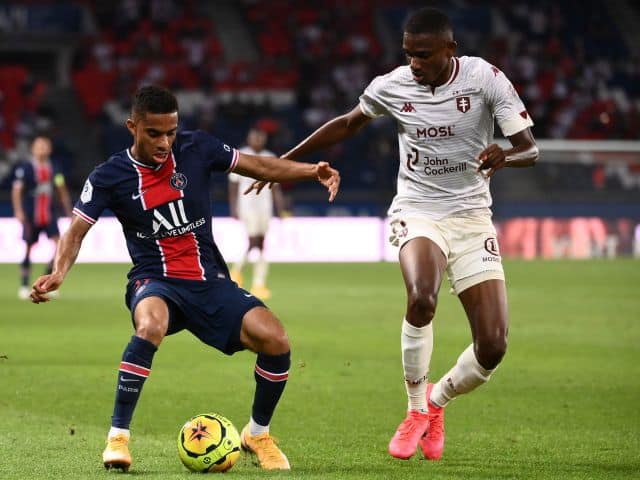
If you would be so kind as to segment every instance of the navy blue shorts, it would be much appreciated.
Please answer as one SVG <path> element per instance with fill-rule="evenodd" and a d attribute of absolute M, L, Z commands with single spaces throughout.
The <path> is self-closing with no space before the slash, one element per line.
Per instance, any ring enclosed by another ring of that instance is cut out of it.
<path fill-rule="evenodd" d="M 59 229 L 55 220 L 45 225 L 36 226 L 32 222 L 28 221 L 23 225 L 23 239 L 28 245 L 32 245 L 37 243 L 39 236 L 41 232 L 45 232 L 48 238 L 59 236 Z"/>
<path fill-rule="evenodd" d="M 204 343 L 213 347 L 228 355 L 244 349 L 240 341 L 240 333 L 243 316 L 251 309 L 258 306 L 266 306 L 260 300 L 228 279 L 217 279 L 205 281 L 194 281 L 164 278 L 160 279 L 135 279 L 128 283 L 125 302 L 131 312 L 132 320 L 137 303 L 147 297 L 156 296 L 165 300 L 169 309 L 169 326 L 167 335 L 173 334 L 185 329 L 189 331 Z"/>

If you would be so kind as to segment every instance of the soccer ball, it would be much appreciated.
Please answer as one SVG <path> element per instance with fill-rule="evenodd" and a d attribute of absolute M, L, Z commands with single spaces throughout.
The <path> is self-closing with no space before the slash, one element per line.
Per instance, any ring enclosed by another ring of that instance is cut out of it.
<path fill-rule="evenodd" d="M 239 460 L 241 443 L 239 433 L 232 423 L 225 417 L 216 413 L 208 413 L 194 416 L 184 424 L 180 430 L 177 443 L 180 460 L 189 470 L 197 472 L 223 472 L 228 470 Z"/>

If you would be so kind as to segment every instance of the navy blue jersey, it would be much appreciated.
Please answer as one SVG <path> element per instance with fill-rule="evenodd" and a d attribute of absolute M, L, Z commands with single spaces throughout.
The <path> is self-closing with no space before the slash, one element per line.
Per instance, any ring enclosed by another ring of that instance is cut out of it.
<path fill-rule="evenodd" d="M 95 223 L 105 208 L 112 210 L 122 225 L 133 266 L 128 275 L 129 279 L 159 278 L 163 277 L 202 281 L 229 276 L 227 266 L 213 239 L 211 201 L 209 187 L 210 177 L 213 171 L 229 172 L 237 165 L 239 152 L 203 131 L 179 132 L 168 159 L 162 165 L 149 166 L 135 160 L 128 149 L 115 154 L 91 172 L 73 212 L 91 225 Z"/>
<path fill-rule="evenodd" d="M 45 226 L 55 222 L 56 218 L 53 206 L 53 192 L 56 184 L 64 184 L 64 178 L 61 173 L 49 162 L 41 163 L 34 161 L 20 163 L 16 168 L 14 172 L 14 184 L 18 184 L 23 187 L 22 196 L 22 205 L 28 222 L 38 226 Z"/>

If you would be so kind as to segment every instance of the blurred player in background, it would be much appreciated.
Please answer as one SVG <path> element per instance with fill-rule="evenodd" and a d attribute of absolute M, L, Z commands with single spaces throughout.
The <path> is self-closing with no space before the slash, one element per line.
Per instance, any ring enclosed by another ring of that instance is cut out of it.
<path fill-rule="evenodd" d="M 57 248 L 59 237 L 56 210 L 54 206 L 54 190 L 57 190 L 58 197 L 66 215 L 70 217 L 72 208 L 69 194 L 63 173 L 56 168 L 51 162 L 52 142 L 47 136 L 39 135 L 31 143 L 31 159 L 18 165 L 15 170 L 11 198 L 15 217 L 21 224 L 23 228 L 23 238 L 26 244 L 25 256 L 21 264 L 20 285 L 18 297 L 25 300 L 29 298 L 30 290 L 31 261 L 30 256 L 32 247 L 37 242 L 41 232 L 46 233 L 47 237 L 54 242 Z M 53 259 L 48 264 L 46 272 L 51 273 Z"/>
<path fill-rule="evenodd" d="M 487 382 L 507 350 L 508 313 L 504 277 L 495 229 L 491 221 L 489 179 L 499 168 L 532 166 L 538 158 L 538 150 L 530 130 L 533 123 L 511 83 L 499 69 L 478 57 L 455 57 L 456 46 L 449 17 L 436 9 L 424 8 L 412 14 L 405 25 L 402 48 L 409 63 L 374 79 L 361 95 L 359 105 L 348 113 L 327 122 L 283 157 L 298 158 L 332 145 L 354 135 L 373 118 L 388 114 L 397 121 L 400 162 L 396 195 L 390 208 L 392 244 L 400 247 L 399 258 L 407 293 L 407 308 L 401 331 L 401 348 L 409 412 L 389 443 L 389 454 L 407 460 L 414 454 L 419 443 L 426 458 L 434 460 L 441 458 L 444 446 L 444 408 L 451 400 Z M 460 356 L 453 368 L 434 384 L 427 383 L 433 344 L 432 322 L 442 278 L 445 271 L 468 316 L 473 342 Z M 494 118 L 512 145 L 508 150 L 492 143 Z M 266 184 L 257 181 L 252 187 L 259 192 Z"/>
<path fill-rule="evenodd" d="M 229 175 L 229 201 L 231 216 L 242 221 L 248 236 L 248 248 L 234 265 L 231 271 L 231 277 L 241 288 L 243 284 L 243 269 L 249 257 L 250 252 L 254 249 L 258 249 L 258 257 L 253 266 L 253 274 L 250 292 L 262 300 L 266 300 L 271 297 L 271 293 L 266 284 L 268 269 L 268 263 L 264 253 L 264 242 L 273 213 L 274 205 L 278 214 L 284 211 L 284 203 L 282 193 L 278 184 L 272 186 L 271 194 L 261 195 L 244 195 L 245 190 L 252 185 L 255 179 L 233 173 Z M 274 154 L 265 148 L 268 138 L 268 133 L 257 127 L 252 127 L 248 133 L 246 146 L 240 149 L 240 152 L 252 155 L 273 156 Z"/>
<path fill-rule="evenodd" d="M 123 228 L 133 265 L 128 276 L 126 303 L 131 312 L 135 332 L 124 351 L 118 371 L 115 404 L 103 460 L 105 467 L 127 470 L 132 462 L 128 447 L 130 423 L 144 383 L 151 371 L 152 358 L 165 336 L 186 329 L 205 343 L 229 355 L 244 348 L 257 353 L 255 372 L 256 385 L 251 417 L 241 434 L 243 448 L 256 454 L 263 469 L 289 469 L 289 462 L 269 433 L 269 424 L 287 380 L 290 362 L 289 341 L 282 324 L 261 301 L 232 282 L 225 262 L 213 239 L 211 222 L 210 179 L 213 172 L 234 172 L 276 182 L 316 179 L 328 189 L 331 202 L 339 187 L 339 174 L 325 162 L 310 164 L 244 154 L 203 131 L 178 131 L 178 104 L 172 93 L 160 87 L 148 86 L 140 89 L 133 99 L 132 114 L 125 124 L 133 137 L 132 147 L 113 155 L 91 173 L 75 206 L 71 225 L 61 240 L 51 274 L 42 276 L 34 283 L 31 298 L 34 303 L 46 302 L 48 292 L 59 288 L 76 259 L 84 237 L 106 208 L 114 212 Z"/>

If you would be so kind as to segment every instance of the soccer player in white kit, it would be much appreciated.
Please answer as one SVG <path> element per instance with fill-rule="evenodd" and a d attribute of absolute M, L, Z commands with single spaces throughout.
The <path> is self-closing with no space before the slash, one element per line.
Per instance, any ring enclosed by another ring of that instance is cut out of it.
<path fill-rule="evenodd" d="M 297 158 L 332 145 L 353 135 L 372 119 L 388 114 L 397 121 L 400 164 L 397 182 L 397 193 L 389 210 L 392 231 L 391 242 L 400 247 L 399 259 L 407 293 L 407 306 L 401 332 L 401 348 L 409 411 L 389 443 L 388 452 L 396 458 L 409 459 L 420 444 L 426 459 L 440 460 L 444 446 L 444 407 L 458 395 L 470 392 L 487 381 L 505 354 L 507 342 L 508 314 L 504 277 L 495 229 L 491 221 L 489 179 L 499 168 L 532 166 L 538 158 L 538 150 L 530 130 L 533 123 L 511 83 L 499 69 L 478 57 L 455 57 L 456 46 L 449 17 L 436 9 L 424 8 L 410 15 L 403 33 L 403 50 L 409 63 L 374 79 L 365 90 L 358 105 L 352 111 L 327 122 L 283 157 Z M 445 271 L 468 316 L 473 342 L 462 353 L 453 367 L 435 385 L 427 382 L 433 343 L 432 324 L 442 277 Z M 492 142 L 495 119 L 513 148 L 503 149 Z M 260 191 L 265 183 L 255 183 L 253 189 Z"/>
<path fill-rule="evenodd" d="M 232 279 L 242 287 L 243 281 L 242 271 L 249 257 L 251 250 L 258 249 L 258 257 L 253 266 L 251 293 L 262 300 L 266 300 L 271 297 L 271 293 L 266 284 L 268 269 L 268 263 L 264 253 L 264 242 L 273 213 L 274 203 L 278 212 L 283 212 L 283 198 L 278 184 L 274 185 L 269 195 L 244 195 L 245 190 L 252 185 L 254 179 L 231 172 L 228 176 L 229 184 L 229 201 L 231 217 L 241 220 L 246 230 L 249 243 L 247 249 L 238 261 L 234 263 L 230 273 Z M 272 152 L 265 148 L 268 138 L 267 133 L 260 128 L 252 127 L 247 134 L 247 145 L 239 150 L 240 152 L 253 155 L 268 156 L 275 156 Z"/>

